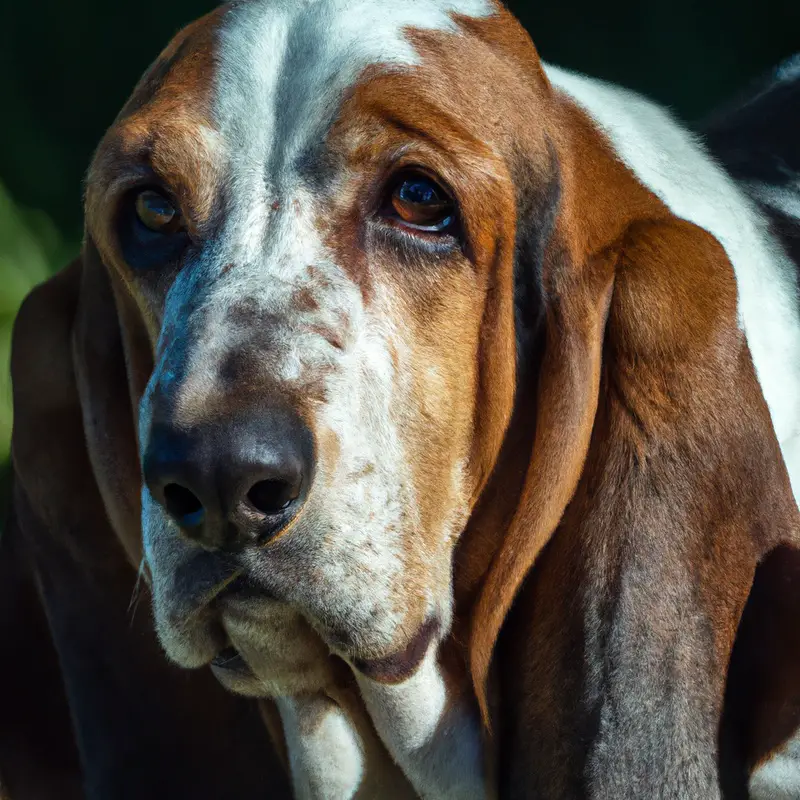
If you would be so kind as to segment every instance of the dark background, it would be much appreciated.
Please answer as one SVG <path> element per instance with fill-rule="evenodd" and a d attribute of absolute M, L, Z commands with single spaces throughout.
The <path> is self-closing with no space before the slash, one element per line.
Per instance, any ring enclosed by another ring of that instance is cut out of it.
<path fill-rule="evenodd" d="M 76 239 L 80 225 L 80 182 L 94 146 L 127 97 L 142 72 L 180 27 L 218 4 L 204 0 L 71 0 L 1 0 L 0 27 L 0 179 L 18 203 L 46 210 L 65 235 Z M 686 120 L 693 121 L 755 77 L 800 48 L 800 0 L 605 0 L 518 0 L 509 4 L 527 27 L 544 59 L 641 90 L 669 105 Z"/>
<path fill-rule="evenodd" d="M 181 26 L 217 5 L 209 0 L 27 0 L 0 0 L 0 453 L 6 452 L 10 422 L 7 358 L 10 326 L 21 298 L 31 286 L 64 263 L 77 250 L 81 233 L 81 181 L 94 147 L 142 73 Z M 691 124 L 786 57 L 800 50 L 800 0 L 606 0 L 518 0 L 509 4 L 527 26 L 544 59 L 638 89 L 671 106 L 679 116 Z"/>

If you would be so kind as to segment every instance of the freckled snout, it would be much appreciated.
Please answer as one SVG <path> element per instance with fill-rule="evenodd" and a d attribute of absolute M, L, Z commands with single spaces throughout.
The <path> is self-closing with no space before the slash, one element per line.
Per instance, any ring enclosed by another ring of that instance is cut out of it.
<path fill-rule="evenodd" d="M 198 425 L 187 429 L 175 424 L 155 421 L 151 428 L 143 461 L 144 480 L 152 496 L 178 525 L 185 536 L 207 549 L 235 551 L 251 545 L 263 544 L 280 533 L 301 508 L 313 478 L 314 445 L 312 433 L 298 415 L 283 409 L 263 409 Z"/>

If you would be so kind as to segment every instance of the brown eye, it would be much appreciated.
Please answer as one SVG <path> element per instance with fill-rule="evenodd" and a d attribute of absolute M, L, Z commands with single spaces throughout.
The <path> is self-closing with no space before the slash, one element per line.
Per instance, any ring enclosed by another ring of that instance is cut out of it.
<path fill-rule="evenodd" d="M 441 232 L 451 226 L 455 218 L 455 207 L 451 197 L 431 178 L 421 173 L 406 175 L 397 182 L 391 194 L 391 210 L 398 221 L 411 228 L 423 231 Z"/>
<path fill-rule="evenodd" d="M 173 203 L 161 193 L 153 190 L 145 190 L 137 195 L 135 201 L 135 208 L 137 216 L 144 226 L 153 231 L 167 234 L 175 232 L 181 228 L 181 220 L 179 212 Z"/>

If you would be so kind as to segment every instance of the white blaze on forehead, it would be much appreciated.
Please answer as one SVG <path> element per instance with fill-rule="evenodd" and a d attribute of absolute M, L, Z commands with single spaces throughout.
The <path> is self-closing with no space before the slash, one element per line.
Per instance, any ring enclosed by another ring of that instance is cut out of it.
<path fill-rule="evenodd" d="M 315 224 L 319 209 L 318 182 L 312 174 L 314 168 L 325 169 L 317 157 L 345 93 L 366 67 L 376 63 L 394 67 L 419 63 L 419 58 L 408 37 L 408 29 L 457 31 L 454 15 L 485 16 L 498 10 L 491 0 L 286 0 L 245 0 L 231 5 L 223 15 L 215 42 L 212 109 L 213 124 L 219 133 L 223 180 L 220 195 L 223 222 L 215 237 L 214 253 L 209 253 L 209 297 L 202 304 L 223 316 L 232 301 L 256 297 L 265 313 L 290 315 L 292 292 L 308 282 L 306 268 L 330 260 Z M 295 359 L 285 358 L 282 366 L 287 380 L 301 371 L 300 353 Z M 228 327 L 220 323 L 217 338 L 227 341 Z M 214 326 L 216 320 L 204 320 L 204 326 Z M 319 306 L 327 307 L 332 299 L 326 298 Z"/>
<path fill-rule="evenodd" d="M 453 14 L 482 17 L 498 10 L 491 0 L 288 0 L 248 0 L 231 8 L 222 22 L 217 47 L 214 109 L 217 123 L 230 149 L 230 156 L 236 167 L 233 191 L 260 183 L 273 190 L 290 181 L 294 159 L 321 142 L 345 91 L 366 67 L 376 63 L 391 66 L 418 64 L 419 58 L 407 36 L 409 29 L 456 31 Z"/>
<path fill-rule="evenodd" d="M 248 0 L 231 8 L 223 23 L 218 44 L 216 85 L 218 122 L 241 143 L 269 144 L 278 127 L 287 132 L 281 120 L 288 119 L 302 127 L 296 134 L 311 130 L 335 109 L 343 91 L 355 82 L 361 72 L 371 64 L 412 65 L 420 61 L 407 35 L 409 29 L 457 31 L 453 15 L 484 17 L 498 10 L 492 0 L 312 0 Z"/>

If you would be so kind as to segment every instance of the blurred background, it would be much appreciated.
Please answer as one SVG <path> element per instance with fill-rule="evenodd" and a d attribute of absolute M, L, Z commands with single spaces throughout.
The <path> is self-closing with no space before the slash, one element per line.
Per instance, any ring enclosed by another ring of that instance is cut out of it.
<path fill-rule="evenodd" d="M 180 27 L 218 4 L 209 0 L 139 0 L 135 4 L 116 0 L 33 0 L 0 0 L 0 301 L 0 465 L 7 452 L 11 423 L 8 354 L 10 327 L 20 301 L 28 290 L 77 253 L 81 236 L 81 181 L 94 147 L 142 73 Z M 670 106 L 682 118 L 692 125 L 785 57 L 800 51 L 800 0 L 571 0 L 511 0 L 510 7 L 524 21 L 544 59 L 635 88 Z"/>

